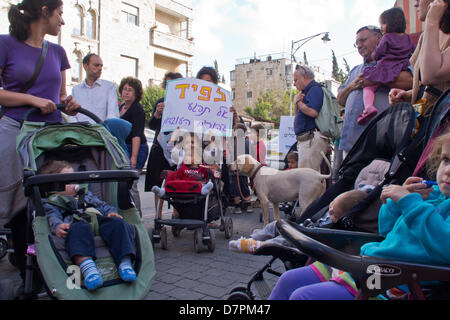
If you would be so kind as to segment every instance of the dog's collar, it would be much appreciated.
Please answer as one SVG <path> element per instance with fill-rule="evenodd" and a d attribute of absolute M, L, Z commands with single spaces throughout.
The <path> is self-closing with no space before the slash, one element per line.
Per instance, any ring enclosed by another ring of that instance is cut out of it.
<path fill-rule="evenodd" d="M 264 168 L 264 165 L 260 163 L 256 169 L 252 174 L 250 177 L 251 180 L 253 180 L 258 172 L 260 171 L 263 166 Z"/>

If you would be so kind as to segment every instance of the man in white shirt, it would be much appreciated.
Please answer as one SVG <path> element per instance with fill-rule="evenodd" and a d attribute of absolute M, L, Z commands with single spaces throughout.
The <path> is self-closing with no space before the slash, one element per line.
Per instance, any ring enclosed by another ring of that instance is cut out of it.
<path fill-rule="evenodd" d="M 81 83 L 75 86 L 72 90 L 72 95 L 80 104 L 83 108 L 93 113 L 103 120 L 114 118 L 120 118 L 116 85 L 112 82 L 106 80 L 100 79 L 102 73 L 103 63 L 102 59 L 97 54 L 89 53 L 83 60 L 83 67 L 86 73 L 86 79 Z M 88 117 L 79 113 L 78 115 L 70 118 L 72 122 L 88 121 L 94 124 L 94 121 Z"/>

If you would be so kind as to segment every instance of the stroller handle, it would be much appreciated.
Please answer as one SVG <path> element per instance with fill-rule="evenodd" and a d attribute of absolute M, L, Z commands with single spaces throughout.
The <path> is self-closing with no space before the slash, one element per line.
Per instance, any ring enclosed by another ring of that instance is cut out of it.
<path fill-rule="evenodd" d="M 97 123 L 99 123 L 103 122 L 100 118 L 93 113 L 81 107 L 75 111 L 79 113 L 86 115 Z M 34 113 L 40 112 L 40 110 L 36 108 L 32 108 L 24 114 L 23 119 L 23 121 L 27 121 L 30 116 L 36 114 Z M 57 109 L 65 113 L 66 104 L 57 104 Z"/>

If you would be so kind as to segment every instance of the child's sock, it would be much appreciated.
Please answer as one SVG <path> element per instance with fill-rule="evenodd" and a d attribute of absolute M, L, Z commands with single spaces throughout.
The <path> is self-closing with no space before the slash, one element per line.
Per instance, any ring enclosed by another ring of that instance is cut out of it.
<path fill-rule="evenodd" d="M 158 186 L 154 186 L 151 190 L 153 192 L 160 198 L 164 197 L 165 193 L 165 189 L 163 188 L 159 188 Z"/>
<path fill-rule="evenodd" d="M 211 180 L 209 182 L 204 185 L 203 186 L 201 192 L 202 195 L 206 195 L 207 194 L 212 190 L 214 185 L 213 184 Z"/>
<path fill-rule="evenodd" d="M 103 280 L 96 266 L 94 261 L 91 259 L 87 259 L 80 264 L 80 269 L 82 273 L 85 280 L 85 284 L 88 290 L 94 290 L 103 285 Z"/>
<path fill-rule="evenodd" d="M 252 254 L 263 245 L 264 245 L 264 242 L 255 240 L 250 238 L 248 239 L 241 237 L 241 238 L 237 240 L 233 240 L 229 241 L 229 249 L 233 251 L 239 252 L 250 253 Z"/>
<path fill-rule="evenodd" d="M 136 274 L 132 266 L 131 261 L 131 257 L 127 256 L 122 259 L 118 269 L 119 273 L 119 274 L 122 280 L 126 282 L 132 282 L 136 281 Z"/>

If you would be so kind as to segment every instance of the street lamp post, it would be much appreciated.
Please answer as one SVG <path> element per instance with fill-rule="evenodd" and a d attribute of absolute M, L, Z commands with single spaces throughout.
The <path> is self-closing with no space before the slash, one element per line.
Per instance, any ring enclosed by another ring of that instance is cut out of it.
<path fill-rule="evenodd" d="M 291 46 L 291 52 L 290 59 L 291 71 L 292 69 L 292 65 L 295 60 L 295 55 L 298 50 L 305 44 L 314 38 L 319 37 L 317 36 L 324 35 L 321 40 L 325 43 L 331 41 L 329 37 L 329 32 L 322 32 L 296 41 L 292 41 Z M 292 85 L 293 77 L 293 70 L 292 72 L 292 77 L 290 85 L 289 108 L 290 112 L 290 116 L 292 116 L 292 91 L 293 83 Z M 293 46 L 298 45 L 296 48 Z"/>

